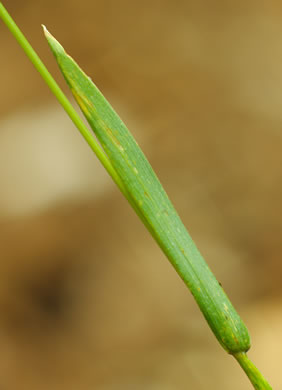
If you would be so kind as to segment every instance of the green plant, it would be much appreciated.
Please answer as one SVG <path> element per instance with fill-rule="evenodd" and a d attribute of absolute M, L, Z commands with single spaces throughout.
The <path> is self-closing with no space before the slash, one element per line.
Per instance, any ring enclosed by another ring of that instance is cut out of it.
<path fill-rule="evenodd" d="M 103 149 L 98 144 L 89 129 L 85 126 L 76 112 L 5 9 L 0 2 L 0 16 L 6 24 L 75 124 L 112 178 L 172 264 L 193 295 L 215 336 L 226 351 L 234 356 L 248 376 L 255 389 L 260 390 L 271 390 L 270 386 L 255 366 L 251 363 L 246 354 L 250 346 L 248 330 L 213 274 L 210 270 L 187 231 L 146 158 L 129 131 L 110 105 L 91 80 L 65 52 L 63 48 L 44 27 L 45 35 L 60 68 L 77 102 L 100 143 Z"/>

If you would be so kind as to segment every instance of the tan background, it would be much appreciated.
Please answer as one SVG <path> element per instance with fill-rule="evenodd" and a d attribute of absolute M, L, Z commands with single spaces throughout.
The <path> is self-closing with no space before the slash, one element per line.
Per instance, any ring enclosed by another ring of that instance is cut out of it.
<path fill-rule="evenodd" d="M 270 380 L 275 389 L 282 389 L 281 370 L 282 331 L 281 244 L 282 223 L 281 219 L 282 73 L 282 7 L 278 1 L 133 1 L 51 0 L 47 2 L 7 0 L 5 4 L 62 87 L 67 91 L 43 36 L 40 25 L 44 23 L 93 79 L 119 112 L 146 153 L 194 239 L 247 324 L 252 337 L 251 357 Z M 238 365 L 218 345 L 185 287 L 109 179 L 6 28 L 0 23 L 1 66 L 0 125 L 0 351 L 0 385 L 4 390 L 25 389 L 111 390 L 142 389 L 215 389 L 219 390 L 252 389 Z"/>

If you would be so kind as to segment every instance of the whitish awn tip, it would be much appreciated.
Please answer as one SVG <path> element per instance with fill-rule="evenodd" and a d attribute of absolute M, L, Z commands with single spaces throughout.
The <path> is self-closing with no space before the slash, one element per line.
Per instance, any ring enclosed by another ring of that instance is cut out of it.
<path fill-rule="evenodd" d="M 43 24 L 41 24 L 42 27 L 44 31 L 44 33 L 46 33 L 50 34 L 45 25 Z"/>

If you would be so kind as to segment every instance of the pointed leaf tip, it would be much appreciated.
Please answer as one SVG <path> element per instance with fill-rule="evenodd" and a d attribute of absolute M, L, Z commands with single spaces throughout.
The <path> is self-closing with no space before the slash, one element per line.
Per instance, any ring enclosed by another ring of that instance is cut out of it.
<path fill-rule="evenodd" d="M 47 30 L 46 26 L 42 24 L 43 31 L 47 40 L 48 43 L 54 55 L 57 56 L 61 53 L 65 53 L 65 51 L 61 44 L 57 41 L 51 33 Z"/>

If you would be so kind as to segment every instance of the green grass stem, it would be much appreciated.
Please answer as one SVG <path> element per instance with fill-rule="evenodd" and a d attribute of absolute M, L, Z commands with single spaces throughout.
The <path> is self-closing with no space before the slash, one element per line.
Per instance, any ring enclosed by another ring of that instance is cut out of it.
<path fill-rule="evenodd" d="M 255 390 L 272 390 L 272 388 L 257 368 L 249 359 L 245 353 L 237 353 L 239 354 L 234 354 L 235 359 L 236 359 L 250 380 Z"/>

